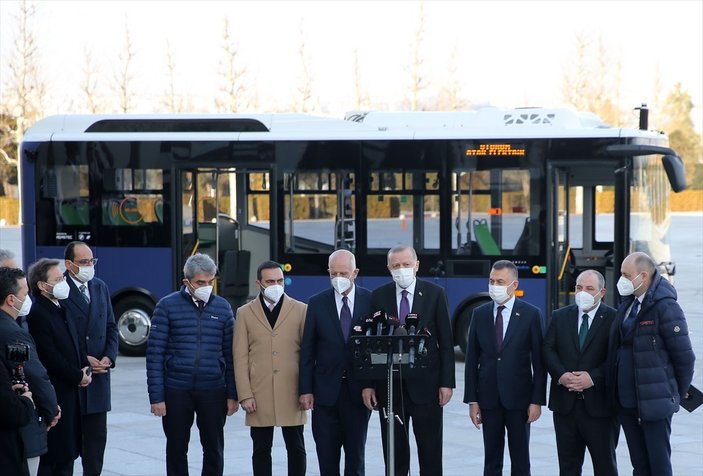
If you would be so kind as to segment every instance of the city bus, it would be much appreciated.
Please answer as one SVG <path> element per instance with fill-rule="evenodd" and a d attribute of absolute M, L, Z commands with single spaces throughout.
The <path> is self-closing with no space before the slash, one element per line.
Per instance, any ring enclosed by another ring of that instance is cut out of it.
<path fill-rule="evenodd" d="M 159 115 L 63 115 L 44 118 L 28 130 L 21 145 L 21 203 L 23 258 L 27 265 L 42 257 L 61 258 L 66 244 L 77 239 L 90 245 L 98 262 L 95 273 L 109 285 L 123 354 L 144 353 L 152 312 L 159 299 L 181 286 L 183 261 L 194 252 L 206 253 L 218 263 L 217 292 L 236 308 L 257 295 L 255 271 L 260 262 L 271 259 L 283 264 L 287 294 L 303 301 L 329 286 L 327 256 L 340 247 L 354 252 L 360 272 L 357 284 L 372 289 L 391 279 L 387 267 L 387 250 L 398 244 L 413 245 L 419 259 L 419 276 L 446 289 L 456 344 L 464 350 L 472 309 L 488 300 L 487 279 L 494 261 L 509 259 L 519 268 L 518 296 L 542 309 L 546 321 L 552 310 L 573 301 L 575 275 L 584 268 L 599 269 L 607 279 L 607 301 L 613 303 L 620 264 L 628 253 L 639 249 L 651 254 L 667 277 L 675 272 L 668 243 L 670 192 L 686 188 L 681 159 L 669 147 L 665 134 L 647 130 L 646 124 L 627 129 L 609 127 L 594 115 L 563 109 L 528 108 L 508 110 L 489 108 L 466 112 L 349 113 L 343 120 L 299 114 Z"/>

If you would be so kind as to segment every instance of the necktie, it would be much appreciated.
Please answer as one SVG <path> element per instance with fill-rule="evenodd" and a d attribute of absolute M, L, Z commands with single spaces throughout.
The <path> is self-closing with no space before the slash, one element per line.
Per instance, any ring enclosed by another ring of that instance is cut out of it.
<path fill-rule="evenodd" d="M 401 296 L 399 312 L 400 325 L 404 325 L 407 314 L 409 314 L 410 310 L 409 302 L 408 297 L 408 291 L 404 289 L 401 293 Z"/>
<path fill-rule="evenodd" d="M 588 314 L 583 314 L 582 318 L 582 322 L 580 326 L 579 333 L 578 338 L 579 336 L 579 348 L 582 350 L 586 340 L 589 328 L 588 325 Z"/>
<path fill-rule="evenodd" d="M 636 298 L 633 303 L 630 312 L 627 317 L 624 321 L 622 326 L 623 334 L 626 335 L 630 333 L 633 330 L 640 305 L 639 299 Z"/>
<path fill-rule="evenodd" d="M 503 338 L 503 318 L 502 313 L 506 306 L 498 306 L 497 311 L 495 325 L 496 338 L 497 348 L 499 352 L 502 350 Z"/>
<path fill-rule="evenodd" d="M 86 292 L 87 288 L 85 284 L 81 284 L 79 288 L 80 291 L 82 296 L 86 302 L 87 303 L 89 304 L 90 303 L 90 299 L 87 294 Z"/>
<path fill-rule="evenodd" d="M 201 300 L 197 300 L 197 304 L 200 312 L 202 312 L 204 308 L 205 303 Z"/>
<path fill-rule="evenodd" d="M 343 302 L 340 314 L 340 323 L 342 330 L 344 341 L 347 342 L 349 337 L 350 330 L 352 317 L 350 309 L 348 305 L 348 297 L 343 295 L 342 302 Z"/>

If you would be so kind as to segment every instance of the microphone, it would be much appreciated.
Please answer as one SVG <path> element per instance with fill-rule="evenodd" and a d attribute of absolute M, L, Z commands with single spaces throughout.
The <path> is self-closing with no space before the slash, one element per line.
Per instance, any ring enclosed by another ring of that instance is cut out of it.
<path fill-rule="evenodd" d="M 386 323 L 388 319 L 386 312 L 382 310 L 379 310 L 374 313 L 373 317 L 373 321 L 376 325 L 376 335 L 379 336 L 383 335 L 383 328 Z"/>
<path fill-rule="evenodd" d="M 367 336 L 371 336 L 372 334 L 374 319 L 373 317 L 367 317 L 364 322 L 365 335 Z"/>
<path fill-rule="evenodd" d="M 425 348 L 426 340 L 427 338 L 431 337 L 431 333 L 430 333 L 428 328 L 425 326 L 417 335 L 421 336 L 418 348 L 418 354 L 421 355 L 426 355 L 427 353 L 427 349 Z"/>
<path fill-rule="evenodd" d="M 388 334 L 390 336 L 395 335 L 399 335 L 397 331 L 403 328 L 400 325 L 400 321 L 398 317 L 390 316 L 388 316 L 387 321 L 389 329 Z M 407 332 L 404 334 L 407 335 Z"/>
<path fill-rule="evenodd" d="M 405 322 L 405 326 L 408 335 L 416 335 L 417 331 L 417 327 L 419 322 L 418 314 L 412 313 L 406 315 Z"/>

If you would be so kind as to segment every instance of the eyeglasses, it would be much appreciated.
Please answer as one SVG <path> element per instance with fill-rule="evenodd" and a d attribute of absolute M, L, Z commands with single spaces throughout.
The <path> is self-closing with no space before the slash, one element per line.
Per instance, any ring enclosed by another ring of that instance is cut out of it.
<path fill-rule="evenodd" d="M 98 260 L 97 258 L 93 258 L 91 259 L 73 260 L 73 262 L 79 265 L 84 266 L 88 266 L 97 264 Z"/>

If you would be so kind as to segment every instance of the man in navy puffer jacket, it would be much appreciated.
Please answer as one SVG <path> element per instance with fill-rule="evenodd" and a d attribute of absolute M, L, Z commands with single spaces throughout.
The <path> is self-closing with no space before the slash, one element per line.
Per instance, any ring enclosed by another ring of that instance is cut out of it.
<path fill-rule="evenodd" d="M 153 315 L 147 350 L 147 382 L 152 414 L 163 417 L 162 422 L 166 439 L 167 475 L 188 475 L 187 453 L 191 427 L 196 413 L 203 453 L 202 475 L 222 476 L 224 468 L 224 433 L 225 415 L 230 416 L 238 409 L 233 367 L 232 347 L 234 318 L 231 307 L 226 300 L 211 293 L 217 269 L 209 255 L 195 254 L 185 262 L 183 285 L 180 290 L 159 300 Z"/>
<path fill-rule="evenodd" d="M 688 392 L 692 379 L 695 359 L 684 314 L 677 302 L 677 295 L 673 286 L 659 274 L 653 260 L 646 253 L 636 252 L 625 258 L 621 267 L 621 277 L 617 284 L 618 290 L 623 297 L 615 320 L 611 328 L 609 343 L 608 386 L 611 401 L 618 409 L 618 415 L 626 437 L 634 475 L 672 476 L 670 439 L 672 414 L 678 411 L 680 402 Z"/>

